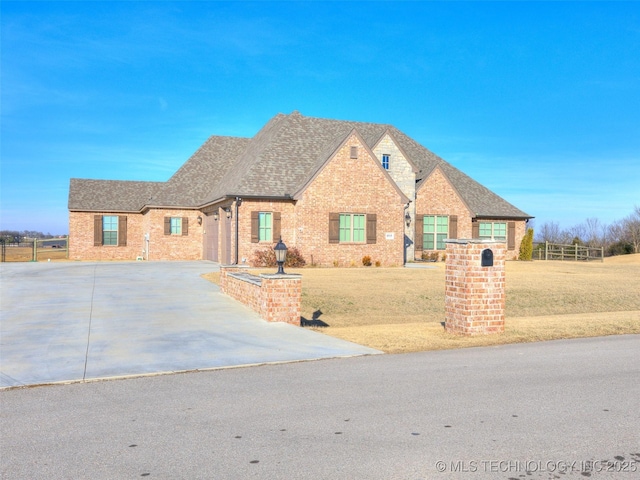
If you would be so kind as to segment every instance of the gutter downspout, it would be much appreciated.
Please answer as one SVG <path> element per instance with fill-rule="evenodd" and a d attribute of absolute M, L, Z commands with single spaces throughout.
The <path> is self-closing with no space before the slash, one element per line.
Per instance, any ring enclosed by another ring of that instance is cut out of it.
<path fill-rule="evenodd" d="M 235 201 L 235 263 L 233 264 L 238 265 L 239 263 L 239 233 L 238 229 L 239 225 L 239 219 L 238 217 L 239 207 L 242 203 L 242 198 L 236 196 Z"/>

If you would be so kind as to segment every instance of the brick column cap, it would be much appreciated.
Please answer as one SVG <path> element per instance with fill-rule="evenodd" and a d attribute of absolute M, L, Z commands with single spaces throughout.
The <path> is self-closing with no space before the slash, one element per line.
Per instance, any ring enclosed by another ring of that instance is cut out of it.
<path fill-rule="evenodd" d="M 258 275 L 262 278 L 269 279 L 299 279 L 303 276 L 300 274 L 279 274 L 275 273 L 277 274 L 262 274 Z"/>

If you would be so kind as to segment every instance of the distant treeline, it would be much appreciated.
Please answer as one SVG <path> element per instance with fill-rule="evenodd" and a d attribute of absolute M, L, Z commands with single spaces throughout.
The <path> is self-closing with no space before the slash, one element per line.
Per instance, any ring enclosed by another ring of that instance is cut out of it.
<path fill-rule="evenodd" d="M 603 223 L 598 218 L 588 218 L 583 222 L 565 230 L 561 229 L 558 223 L 547 222 L 535 228 L 535 236 L 536 242 L 544 243 L 545 242 L 569 245 L 580 245 L 590 247 L 603 248 L 605 255 L 616 255 L 640 253 L 640 206 L 635 206 L 631 214 L 608 225 Z"/>
<path fill-rule="evenodd" d="M 4 230 L 0 230 L 0 238 L 2 239 L 7 243 L 20 243 L 28 239 L 48 239 L 59 238 L 61 235 L 51 235 L 50 233 L 46 233 L 35 231 L 27 231 L 29 230 L 22 231 Z"/>

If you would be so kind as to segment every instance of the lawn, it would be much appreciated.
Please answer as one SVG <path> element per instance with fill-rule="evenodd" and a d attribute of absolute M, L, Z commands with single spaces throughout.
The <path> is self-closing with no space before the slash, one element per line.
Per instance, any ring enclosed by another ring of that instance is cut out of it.
<path fill-rule="evenodd" d="M 506 309 L 505 333 L 476 337 L 461 337 L 444 332 L 444 263 L 429 264 L 430 268 L 306 268 L 294 271 L 303 275 L 302 317 L 320 326 L 310 327 L 325 334 L 345 339 L 390 353 L 395 353 L 474 346 L 629 333 L 640 333 L 640 255 L 627 255 L 590 263 L 543 261 L 506 263 Z"/>

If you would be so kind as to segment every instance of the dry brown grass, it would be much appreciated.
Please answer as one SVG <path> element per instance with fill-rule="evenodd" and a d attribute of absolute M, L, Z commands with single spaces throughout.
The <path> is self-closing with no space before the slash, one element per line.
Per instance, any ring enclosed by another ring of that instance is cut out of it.
<path fill-rule="evenodd" d="M 432 264 L 430 269 L 391 268 L 304 269 L 297 272 L 303 273 L 302 317 L 326 323 L 327 327 L 316 327 L 320 332 L 392 353 L 556 339 L 629 333 L 640 333 L 640 254 L 605 259 L 605 263 L 545 262 L 506 262 L 506 318 L 504 334 L 476 337 L 460 337 L 445 333 L 442 324 L 444 320 L 444 263 Z"/>
<path fill-rule="evenodd" d="M 5 252 L 5 262 L 28 262 L 33 260 L 33 247 L 19 247 L 7 246 Z M 66 250 L 49 248 L 39 248 L 37 253 L 38 257 L 38 261 L 67 261 L 67 255 Z"/>

